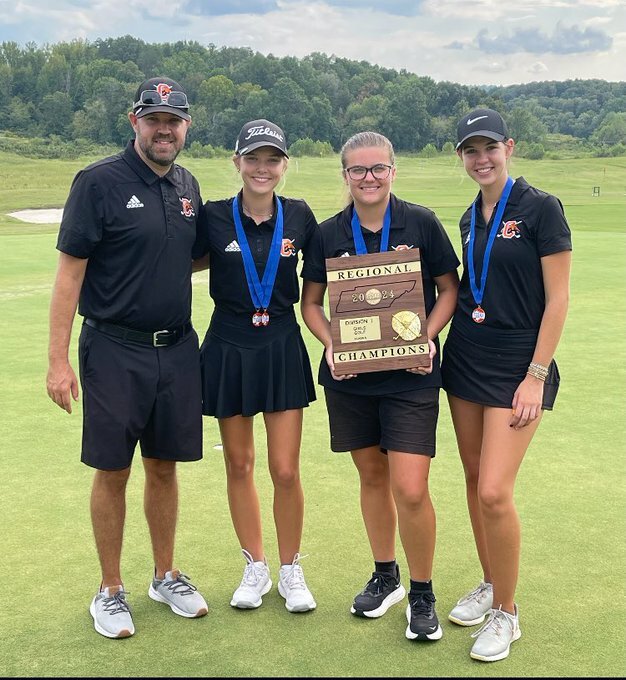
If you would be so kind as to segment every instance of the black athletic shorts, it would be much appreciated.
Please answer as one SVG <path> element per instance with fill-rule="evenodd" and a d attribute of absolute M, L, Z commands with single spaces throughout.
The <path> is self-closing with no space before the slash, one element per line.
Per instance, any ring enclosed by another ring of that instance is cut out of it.
<path fill-rule="evenodd" d="M 389 450 L 401 452 L 420 454 L 434 457 L 436 450 L 436 431 L 439 409 L 439 388 L 428 388 L 383 395 L 362 396 L 325 388 L 325 393 L 331 436 L 331 450 L 335 452 L 351 451 L 378 445 L 384 454 Z"/>
<path fill-rule="evenodd" d="M 193 330 L 172 346 L 159 348 L 118 339 L 83 324 L 79 342 L 79 361 L 83 398 L 83 421 L 82 462 L 97 469 L 114 470 L 125 469 L 131 464 L 136 445 L 140 442 L 142 457 L 176 461 L 194 461 L 202 458 L 202 433 L 201 388 L 198 337 Z"/>

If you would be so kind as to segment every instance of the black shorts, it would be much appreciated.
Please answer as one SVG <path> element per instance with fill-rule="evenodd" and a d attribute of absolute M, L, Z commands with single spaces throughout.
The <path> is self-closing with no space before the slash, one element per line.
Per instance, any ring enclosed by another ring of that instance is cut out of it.
<path fill-rule="evenodd" d="M 331 450 L 335 452 L 351 451 L 378 445 L 384 454 L 389 450 L 426 455 L 434 458 L 436 450 L 436 431 L 439 409 L 439 388 L 429 388 L 407 391 L 386 395 L 362 396 L 325 388 L 325 394 L 331 434 Z"/>
<path fill-rule="evenodd" d="M 83 399 L 83 436 L 81 461 L 90 466 L 102 470 L 119 470 L 129 467 L 138 441 L 144 457 L 176 461 L 194 461 L 202 458 L 202 434 L 201 391 L 198 338 L 193 330 L 173 346 L 156 348 L 115 338 L 83 324 L 79 342 L 79 360 Z"/>

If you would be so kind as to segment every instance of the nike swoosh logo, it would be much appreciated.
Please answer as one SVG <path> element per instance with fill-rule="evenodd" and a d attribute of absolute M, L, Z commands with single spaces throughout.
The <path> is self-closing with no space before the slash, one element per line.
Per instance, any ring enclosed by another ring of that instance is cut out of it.
<path fill-rule="evenodd" d="M 489 117 L 485 115 L 486 116 L 480 116 L 472 119 L 468 119 L 467 121 L 467 125 L 470 125 L 479 120 L 484 119 Z"/>

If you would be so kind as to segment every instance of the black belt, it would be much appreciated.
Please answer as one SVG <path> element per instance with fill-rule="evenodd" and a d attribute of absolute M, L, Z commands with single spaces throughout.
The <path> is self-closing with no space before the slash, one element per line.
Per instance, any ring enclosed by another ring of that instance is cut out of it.
<path fill-rule="evenodd" d="M 173 329 L 168 329 L 151 332 L 147 332 L 135 330 L 111 323 L 85 318 L 84 324 L 104 333 L 121 339 L 148 345 L 155 347 L 167 347 L 175 344 L 193 329 L 191 322 Z"/>

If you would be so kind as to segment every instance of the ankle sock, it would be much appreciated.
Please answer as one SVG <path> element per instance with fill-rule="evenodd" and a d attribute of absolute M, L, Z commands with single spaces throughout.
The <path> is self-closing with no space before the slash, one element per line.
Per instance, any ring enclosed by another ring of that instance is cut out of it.
<path fill-rule="evenodd" d="M 396 576 L 397 574 L 397 563 L 395 559 L 391 561 L 387 561 L 383 562 L 375 561 L 375 571 Z"/>
<path fill-rule="evenodd" d="M 410 582 L 410 591 L 409 595 L 413 594 L 417 595 L 426 592 L 433 592 L 432 584 L 432 580 L 424 581 L 418 581 L 411 579 Z"/>

